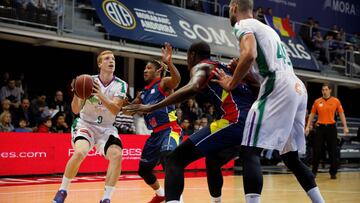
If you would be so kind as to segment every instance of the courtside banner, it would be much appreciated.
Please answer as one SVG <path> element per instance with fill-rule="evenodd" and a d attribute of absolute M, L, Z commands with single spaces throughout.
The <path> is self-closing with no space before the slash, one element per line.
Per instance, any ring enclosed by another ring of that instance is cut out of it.
<path fill-rule="evenodd" d="M 71 134 L 51 133 L 0 133 L 0 176 L 25 175 L 46 174 L 63 173 L 67 162 L 74 152 L 71 145 Z M 122 171 L 137 171 L 143 146 L 146 140 L 150 136 L 144 135 L 120 135 L 124 147 L 123 152 Z M 106 172 L 108 163 L 94 148 L 88 154 L 88 156 L 81 165 L 79 172 L 83 173 Z M 200 159 L 187 167 L 187 169 L 205 169 L 204 159 Z M 224 167 L 229 168 L 233 167 L 234 162 L 231 162 Z M 160 166 L 155 169 L 160 170 Z"/>
<path fill-rule="evenodd" d="M 238 56 L 237 46 L 237 42 L 232 32 L 229 19 L 214 16 L 199 12 L 188 10 L 151 0 L 92 0 L 92 4 L 96 9 L 98 15 L 106 30 L 110 35 L 122 38 L 159 45 L 163 45 L 165 42 L 169 42 L 176 48 L 187 50 L 193 42 L 202 40 L 210 44 L 214 54 L 223 55 L 233 57 Z"/>

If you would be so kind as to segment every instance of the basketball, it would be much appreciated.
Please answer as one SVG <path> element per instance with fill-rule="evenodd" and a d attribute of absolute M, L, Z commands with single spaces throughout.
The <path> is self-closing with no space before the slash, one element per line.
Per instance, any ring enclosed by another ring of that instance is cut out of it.
<path fill-rule="evenodd" d="M 85 74 L 78 76 L 76 79 L 74 89 L 76 93 L 79 98 L 84 99 L 88 98 L 92 93 L 93 85 L 93 80 L 91 76 L 87 74 Z"/>

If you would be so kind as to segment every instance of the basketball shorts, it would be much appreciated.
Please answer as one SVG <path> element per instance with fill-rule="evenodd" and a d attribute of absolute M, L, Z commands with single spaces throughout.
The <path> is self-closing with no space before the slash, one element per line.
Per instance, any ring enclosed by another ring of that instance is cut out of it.
<path fill-rule="evenodd" d="M 213 155 L 221 151 L 233 146 L 240 145 L 242 140 L 242 134 L 244 127 L 244 122 L 230 123 L 226 119 L 221 119 L 212 122 L 209 126 L 203 128 L 197 132 L 191 135 L 189 138 L 200 151 L 203 156 Z"/>
<path fill-rule="evenodd" d="M 176 124 L 174 124 L 158 131 L 157 130 L 153 130 L 153 131 L 148 139 L 147 139 L 143 148 L 140 163 L 140 165 L 148 167 L 154 167 L 159 164 L 160 164 L 160 158 L 161 152 L 168 151 L 173 151 L 182 141 L 182 137 L 183 135 L 181 127 Z"/>
<path fill-rule="evenodd" d="M 92 124 L 85 121 L 80 118 L 77 118 L 74 122 L 73 126 L 71 127 L 72 143 L 73 145 L 75 140 L 78 137 L 82 137 L 89 141 L 90 145 L 90 149 L 91 149 L 95 146 L 97 151 L 101 153 L 104 157 L 105 156 L 105 152 L 104 151 L 106 143 L 111 135 L 120 140 L 117 129 L 112 125 L 106 126 L 101 126 Z"/>
<path fill-rule="evenodd" d="M 298 151 L 301 153 L 305 153 L 305 139 L 304 130 L 307 102 L 307 92 L 305 87 L 301 80 L 296 77 L 294 73 L 290 72 L 276 72 L 265 78 L 265 79 L 261 85 L 259 96 L 252 106 L 247 117 L 243 137 L 242 145 L 246 146 L 250 146 L 268 149 L 276 149 L 282 154 L 291 151 Z"/>

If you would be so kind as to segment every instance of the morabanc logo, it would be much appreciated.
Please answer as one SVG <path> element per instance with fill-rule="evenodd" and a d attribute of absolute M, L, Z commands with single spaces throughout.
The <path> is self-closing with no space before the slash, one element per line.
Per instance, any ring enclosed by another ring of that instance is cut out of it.
<path fill-rule="evenodd" d="M 333 11 L 338 12 L 349 15 L 359 16 L 360 10 L 359 5 L 357 4 L 351 3 L 344 0 L 325 0 L 323 5 L 323 9 L 330 9 Z"/>
<path fill-rule="evenodd" d="M 121 3 L 116 0 L 104 0 L 102 4 L 102 8 L 107 17 L 115 24 L 120 27 L 125 29 L 129 29 L 130 30 L 135 28 L 136 26 L 136 22 L 134 17 L 130 10 L 125 6 Z"/>

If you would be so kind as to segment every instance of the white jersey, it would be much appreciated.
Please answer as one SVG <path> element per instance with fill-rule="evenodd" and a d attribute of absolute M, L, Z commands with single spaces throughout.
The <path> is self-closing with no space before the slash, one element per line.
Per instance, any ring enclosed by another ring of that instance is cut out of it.
<path fill-rule="evenodd" d="M 80 112 L 80 118 L 85 121 L 89 123 L 98 125 L 105 126 L 113 125 L 116 115 L 112 114 L 102 103 L 99 98 L 95 96 L 92 96 L 86 99 L 85 103 Z M 98 75 L 92 75 L 93 79 L 99 84 L 101 91 L 106 96 L 111 99 L 115 97 L 126 98 L 127 86 L 126 82 L 114 76 L 111 82 L 106 86 L 100 80 Z"/>
<path fill-rule="evenodd" d="M 247 146 L 269 149 L 277 149 L 282 154 L 291 151 L 305 152 L 305 143 L 304 128 L 307 100 L 307 92 L 305 87 L 301 80 L 297 78 L 294 72 L 293 67 L 285 48 L 276 32 L 270 27 L 254 19 L 245 19 L 238 22 L 234 27 L 234 31 L 237 38 L 240 42 L 244 35 L 251 33 L 255 36 L 257 44 L 257 55 L 256 62 L 251 70 L 261 76 L 259 79 L 261 83 L 258 99 L 255 101 L 250 110 L 247 117 L 243 134 L 242 145 Z"/>
<path fill-rule="evenodd" d="M 234 27 L 234 33 L 239 42 L 243 36 L 250 33 L 254 34 L 257 44 L 257 54 L 256 63 L 254 63 L 253 71 L 257 72 L 264 78 L 270 74 L 279 71 L 289 71 L 293 72 L 293 69 L 291 61 L 284 46 L 281 41 L 281 40 L 277 33 L 270 27 L 255 19 L 244 19 L 236 23 Z"/>

